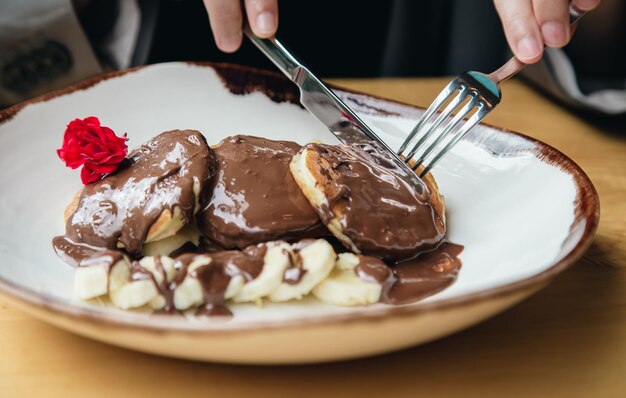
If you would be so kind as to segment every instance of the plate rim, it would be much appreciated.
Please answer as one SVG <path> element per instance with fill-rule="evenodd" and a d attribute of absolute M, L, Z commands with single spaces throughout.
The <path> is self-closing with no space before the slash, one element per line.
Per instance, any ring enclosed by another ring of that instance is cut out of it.
<path fill-rule="evenodd" d="M 380 321 L 399 316 L 415 316 L 437 310 L 444 310 L 464 305 L 472 305 L 489 299 L 542 288 L 577 261 L 591 245 L 599 224 L 600 208 L 598 193 L 590 179 L 578 164 L 557 149 L 539 140 L 518 132 L 484 123 L 480 123 L 501 134 L 513 135 L 533 144 L 533 153 L 540 161 L 545 162 L 571 176 L 577 189 L 577 200 L 575 217 L 570 228 L 584 220 L 585 227 L 578 241 L 561 259 L 540 272 L 525 278 L 490 288 L 432 302 L 420 302 L 399 306 L 385 306 L 365 311 L 309 317 L 305 315 L 287 319 L 266 321 L 260 320 L 237 324 L 226 322 L 202 323 L 176 319 L 166 315 L 150 315 L 150 322 L 139 322 L 138 313 L 112 312 L 99 307 L 77 306 L 67 301 L 13 282 L 0 276 L 0 294 L 50 313 L 89 322 L 100 322 L 110 326 L 163 333 L 163 332 L 205 334 L 217 334 L 239 332 L 254 332 L 292 327 L 321 326 L 339 322 Z M 292 83 L 280 73 L 253 67 L 229 63 L 177 61 L 138 66 L 133 68 L 101 74 L 27 100 L 0 111 L 0 125 L 9 121 L 27 106 L 46 101 L 92 87 L 104 81 L 148 68 L 169 65 L 208 67 L 217 72 L 226 71 L 274 79 L 288 88 Z M 392 107 L 399 106 L 408 111 L 425 110 L 419 106 L 330 84 L 330 87 L 343 93 L 373 99 Z M 294 102 L 293 96 L 289 96 L 283 100 Z M 254 92 L 262 87 L 253 87 Z"/>

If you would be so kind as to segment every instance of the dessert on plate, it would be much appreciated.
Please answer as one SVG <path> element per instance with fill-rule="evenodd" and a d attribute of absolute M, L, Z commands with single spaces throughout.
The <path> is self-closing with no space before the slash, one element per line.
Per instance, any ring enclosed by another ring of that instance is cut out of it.
<path fill-rule="evenodd" d="M 72 168 L 83 166 L 84 189 L 76 195 L 65 211 L 66 233 L 53 239 L 53 248 L 64 261 L 75 266 L 75 295 L 82 300 L 107 297 L 114 306 L 124 309 L 140 308 L 169 313 L 194 313 L 201 316 L 228 315 L 230 303 L 257 302 L 287 302 L 311 295 L 324 303 L 345 306 L 410 303 L 437 292 L 454 282 L 461 265 L 458 255 L 463 247 L 445 241 L 445 205 L 432 175 L 427 175 L 420 186 L 409 186 L 402 173 L 383 152 L 370 145 L 300 144 L 245 135 L 233 135 L 212 146 L 196 130 L 177 130 L 161 133 L 125 156 L 125 144 L 108 129 L 88 118 L 89 123 L 71 122 L 58 155 Z"/>

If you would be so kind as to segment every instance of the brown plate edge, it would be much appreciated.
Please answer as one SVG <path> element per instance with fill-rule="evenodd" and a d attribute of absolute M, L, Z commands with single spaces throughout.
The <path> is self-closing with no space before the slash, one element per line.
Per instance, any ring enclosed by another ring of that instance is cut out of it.
<path fill-rule="evenodd" d="M 472 304 L 484 300 L 510 294 L 528 289 L 533 286 L 545 286 L 559 274 L 576 262 L 591 245 L 599 222 L 599 200 L 597 192 L 589 178 L 581 168 L 567 156 L 549 145 L 526 135 L 484 123 L 492 129 L 521 138 L 533 144 L 533 153 L 541 160 L 557 167 L 573 178 L 577 189 L 576 215 L 572 227 L 584 222 L 584 230 L 575 246 L 551 267 L 531 277 L 504 285 L 439 301 L 373 309 L 358 313 L 325 315 L 317 318 L 304 317 L 295 319 L 232 325 L 227 322 L 212 324 L 190 323 L 166 316 L 157 315 L 150 319 L 150 323 L 145 323 L 146 318 L 137 316 L 142 314 L 115 312 L 99 308 L 68 306 L 66 301 L 22 287 L 0 277 L 0 291 L 13 298 L 54 313 L 83 321 L 97 321 L 112 326 L 150 331 L 158 333 L 171 332 L 213 333 L 255 331 L 288 327 L 318 326 L 337 322 L 378 321 L 397 316 L 412 316 L 431 311 Z M 297 103 L 297 88 L 279 73 L 233 64 L 202 62 L 192 62 L 188 65 L 213 68 L 221 77 L 226 87 L 236 94 L 244 94 L 256 91 L 263 92 L 274 101 Z M 130 69 L 109 73 L 84 80 L 73 85 L 34 98 L 0 111 L 0 125 L 11 119 L 27 105 L 45 101 L 96 85 L 103 81 L 138 71 L 151 66 L 141 66 Z M 377 103 L 366 107 L 383 115 L 393 115 L 407 117 L 407 113 L 417 115 L 422 108 L 412 105 L 330 85 L 342 94 L 356 96 L 363 100 L 372 99 Z M 229 86 L 233 76 L 239 76 L 238 87 Z M 268 87 L 268 81 L 275 85 Z"/>

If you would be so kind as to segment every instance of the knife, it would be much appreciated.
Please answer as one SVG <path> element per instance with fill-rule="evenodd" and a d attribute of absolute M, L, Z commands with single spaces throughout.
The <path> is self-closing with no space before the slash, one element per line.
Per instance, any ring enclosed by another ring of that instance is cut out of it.
<path fill-rule="evenodd" d="M 351 109 L 319 79 L 307 68 L 300 63 L 276 38 L 263 39 L 256 36 L 247 28 L 243 31 L 249 39 L 291 80 L 299 87 L 301 104 L 318 119 L 344 144 L 373 144 L 385 152 L 394 163 L 403 171 L 403 175 L 413 186 L 418 194 L 422 194 L 424 184 L 410 167 L 401 160 L 396 153 L 389 148 L 387 144 L 378 137 L 371 128 L 358 117 L 355 112 Z"/>

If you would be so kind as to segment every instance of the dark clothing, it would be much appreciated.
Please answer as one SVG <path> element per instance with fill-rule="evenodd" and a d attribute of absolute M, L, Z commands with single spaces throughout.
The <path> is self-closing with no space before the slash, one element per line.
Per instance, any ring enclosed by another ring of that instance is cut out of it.
<path fill-rule="evenodd" d="M 491 0 L 441 0 L 431 1 L 397 0 L 363 2 L 354 0 L 279 1 L 280 19 L 278 37 L 317 74 L 323 77 L 367 77 L 456 75 L 469 69 L 489 73 L 498 68 L 510 55 L 501 24 Z M 242 49 L 234 54 L 224 54 L 215 47 L 203 2 L 197 0 L 70 0 L 46 0 L 66 7 L 70 15 L 63 21 L 56 20 L 56 29 L 49 29 L 52 41 L 27 40 L 5 57 L 0 95 L 0 102 L 14 102 L 84 77 L 107 70 L 151 63 L 186 60 L 236 63 L 270 69 L 276 69 L 257 49 L 245 40 Z M 564 103 L 576 108 L 609 115 L 626 114 L 626 3 L 621 0 L 605 0 L 599 8 L 584 18 L 571 44 L 564 50 L 549 50 L 541 64 L 525 68 L 522 76 Z M 112 51 L 111 36 L 119 37 L 124 34 L 133 39 L 124 51 Z M 36 76 L 38 69 L 27 66 L 40 59 L 43 66 L 54 63 L 58 68 Z M 73 17 L 72 4 L 78 18 L 73 31 L 68 34 Z M 78 73 L 79 66 L 89 62 L 91 66 Z M 20 0 L 8 0 L 18 5 Z"/>
<path fill-rule="evenodd" d="M 425 1 L 403 0 L 368 2 L 316 0 L 315 2 L 299 1 L 279 1 L 280 21 L 278 35 L 289 48 L 301 56 L 302 60 L 318 74 L 325 77 L 434 76 L 455 74 L 469 69 L 490 70 L 498 66 L 505 58 L 507 47 L 498 17 L 490 0 L 449 0 Z M 158 22 L 148 59 L 149 63 L 186 59 L 231 62 L 273 68 L 251 44 L 244 42 L 243 48 L 235 54 L 222 54 L 213 42 L 205 11 L 201 2 L 162 0 L 159 4 Z M 473 18 L 480 22 L 474 23 Z"/>

